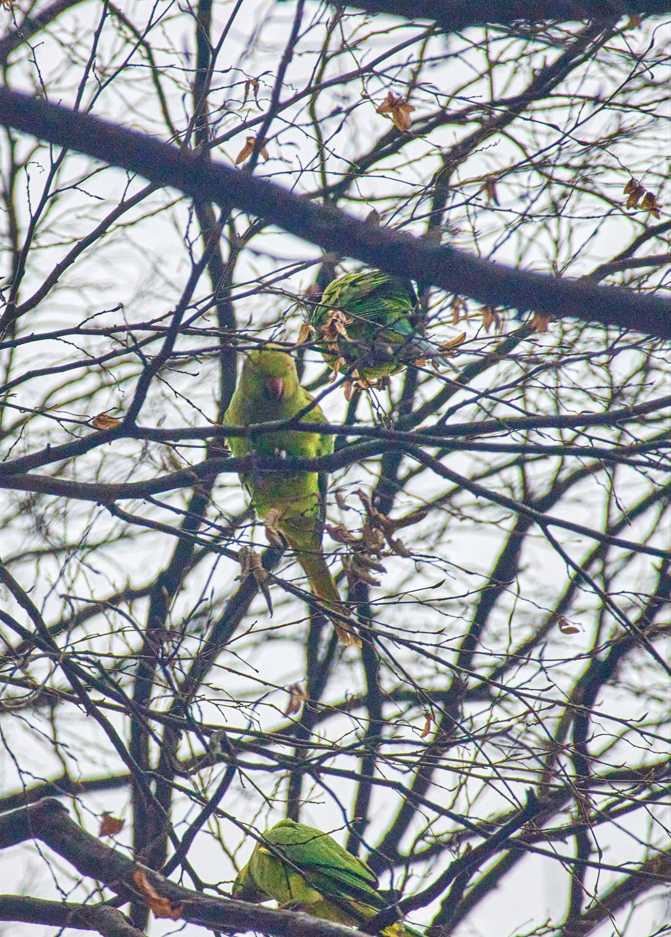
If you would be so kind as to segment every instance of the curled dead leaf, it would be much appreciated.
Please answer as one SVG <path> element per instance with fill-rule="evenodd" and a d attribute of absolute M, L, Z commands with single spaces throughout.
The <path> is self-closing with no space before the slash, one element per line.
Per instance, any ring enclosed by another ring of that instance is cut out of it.
<path fill-rule="evenodd" d="M 255 104 L 258 106 L 258 95 L 260 82 L 258 78 L 250 78 L 245 81 L 244 92 L 243 105 L 245 104 L 251 91 L 253 92 Z"/>
<path fill-rule="evenodd" d="M 640 200 L 646 193 L 645 187 L 632 177 L 627 183 L 622 192 L 627 195 L 626 208 L 637 208 Z"/>
<path fill-rule="evenodd" d="M 656 219 L 660 219 L 660 209 L 655 194 L 649 191 L 647 191 L 644 196 L 640 208 L 653 215 Z"/>
<path fill-rule="evenodd" d="M 183 909 L 183 904 L 173 906 L 171 900 L 158 894 L 153 886 L 148 880 L 145 872 L 141 869 L 137 869 L 134 873 L 134 881 L 145 903 L 157 918 L 168 918 L 173 920 L 177 920 L 182 917 Z"/>
<path fill-rule="evenodd" d="M 453 324 L 457 324 L 463 316 L 467 318 L 467 306 L 465 300 L 459 296 L 455 296 L 452 301 L 451 305 L 452 313 L 452 318 Z"/>
<path fill-rule="evenodd" d="M 392 92 L 388 92 L 384 101 L 376 110 L 378 114 L 384 115 L 389 114 L 394 126 L 401 132 L 405 132 L 409 131 L 412 123 L 411 113 L 415 110 L 414 106 L 410 105 L 407 100 L 401 97 L 393 95 Z"/>
<path fill-rule="evenodd" d="M 354 552 L 343 558 L 343 567 L 346 573 L 350 589 L 358 583 L 363 583 L 372 586 L 380 586 L 380 581 L 372 575 L 371 570 L 383 573 L 386 571 L 385 567 L 364 553 Z"/>
<path fill-rule="evenodd" d="M 112 836 L 117 834 L 124 828 L 124 820 L 116 818 L 107 812 L 104 812 L 101 820 L 99 832 L 99 837 L 108 836 Z"/>
<path fill-rule="evenodd" d="M 316 333 L 316 329 L 307 322 L 303 322 L 300 327 L 298 337 L 295 346 L 301 345 L 311 340 L 311 336 Z"/>
<path fill-rule="evenodd" d="M 440 345 L 438 349 L 441 355 L 449 357 L 456 355 L 458 347 L 463 344 L 466 338 L 466 333 L 461 333 L 453 339 Z"/>
<path fill-rule="evenodd" d="M 327 321 L 320 329 L 323 334 L 325 340 L 329 343 L 335 345 L 335 351 L 337 351 L 337 344 L 339 337 L 343 337 L 347 342 L 351 340 L 347 333 L 346 326 L 352 323 L 353 320 L 345 315 L 343 311 L 339 309 L 333 309 L 329 311 Z"/>
<path fill-rule="evenodd" d="M 425 716 L 425 723 L 422 731 L 419 738 L 425 738 L 429 735 L 434 719 L 432 712 L 427 712 Z"/>
<path fill-rule="evenodd" d="M 93 427 L 101 431 L 112 429 L 119 425 L 122 421 L 105 413 L 100 413 L 91 420 L 90 423 Z"/>
<path fill-rule="evenodd" d="M 325 524 L 325 528 L 331 538 L 337 542 L 345 544 L 351 544 L 358 543 L 360 539 L 350 532 L 342 525 L 335 525 Z"/>
<path fill-rule="evenodd" d="M 335 500 L 337 505 L 341 511 L 346 511 L 350 509 L 341 491 L 337 489 L 334 493 Z"/>
<path fill-rule="evenodd" d="M 235 165 L 238 165 L 246 161 L 253 154 L 256 143 L 256 137 L 252 136 L 248 136 L 244 145 L 238 154 L 235 160 Z M 264 143 L 259 146 L 259 153 L 266 161 L 270 158 Z"/>
<path fill-rule="evenodd" d="M 289 702 L 283 715 L 288 716 L 298 714 L 301 710 L 303 703 L 308 700 L 308 696 L 305 690 L 298 684 L 292 684 L 287 691 L 289 694 Z"/>
<path fill-rule="evenodd" d="M 573 624 L 568 621 L 565 617 L 560 617 L 557 622 L 559 630 L 564 634 L 570 635 L 580 633 L 580 628 Z"/>
<path fill-rule="evenodd" d="M 488 201 L 498 205 L 499 203 L 496 190 L 496 176 L 488 176 L 482 189 L 486 194 Z"/>
<path fill-rule="evenodd" d="M 360 489 L 355 492 L 360 499 L 366 511 L 367 521 L 362 530 L 362 537 L 366 545 L 367 552 L 380 555 L 384 539 L 392 552 L 405 557 L 411 557 L 411 553 L 400 540 L 394 538 L 393 534 L 398 530 L 416 523 L 424 519 L 429 512 L 423 509 L 412 513 L 401 518 L 393 519 L 383 514 L 374 507 L 369 495 Z"/>
<path fill-rule="evenodd" d="M 534 314 L 528 324 L 533 330 L 539 333 L 544 333 L 548 331 L 548 324 L 552 321 L 552 317 L 550 316 L 539 314 Z"/>
<path fill-rule="evenodd" d="M 501 317 L 494 307 L 486 306 L 483 309 L 483 324 L 486 332 L 488 332 L 493 324 L 498 332 L 501 328 Z"/>

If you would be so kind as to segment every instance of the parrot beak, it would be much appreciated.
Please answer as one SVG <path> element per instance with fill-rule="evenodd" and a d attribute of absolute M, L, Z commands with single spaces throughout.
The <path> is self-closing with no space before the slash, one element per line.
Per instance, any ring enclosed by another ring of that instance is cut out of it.
<path fill-rule="evenodd" d="M 279 400 L 282 398 L 284 391 L 284 380 L 280 377 L 267 377 L 264 383 L 266 391 L 271 398 L 275 400 Z"/>

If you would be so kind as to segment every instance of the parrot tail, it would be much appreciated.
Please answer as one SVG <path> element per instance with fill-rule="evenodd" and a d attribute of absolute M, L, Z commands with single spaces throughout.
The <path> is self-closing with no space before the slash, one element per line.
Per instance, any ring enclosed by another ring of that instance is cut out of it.
<path fill-rule="evenodd" d="M 335 630 L 341 642 L 347 646 L 361 647 L 361 639 L 355 629 L 355 624 L 344 607 L 335 583 L 327 566 L 324 557 L 320 551 L 307 551 L 303 549 L 296 549 L 295 554 L 308 579 L 312 593 L 324 603 L 326 613 L 332 622 Z"/>
<path fill-rule="evenodd" d="M 434 345 L 422 338 L 415 337 L 409 347 L 415 357 L 423 357 L 439 364 L 445 368 L 450 366 L 447 360 L 438 354 Z"/>

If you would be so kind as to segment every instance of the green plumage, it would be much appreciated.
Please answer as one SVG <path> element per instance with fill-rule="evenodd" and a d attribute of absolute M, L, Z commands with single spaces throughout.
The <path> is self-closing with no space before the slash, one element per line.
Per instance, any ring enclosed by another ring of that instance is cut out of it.
<path fill-rule="evenodd" d="M 386 377 L 398 372 L 410 362 L 425 357 L 436 357 L 435 351 L 417 332 L 414 320 L 419 301 L 410 281 L 378 271 L 347 274 L 331 282 L 324 291 L 321 300 L 310 317 L 310 323 L 316 331 L 315 338 L 326 363 L 334 369 L 339 358 L 339 370 L 355 366 L 359 378 L 368 381 Z"/>
<path fill-rule="evenodd" d="M 322 553 L 323 513 L 327 478 L 315 472 L 256 472 L 240 477 L 250 495 L 257 515 L 264 520 L 271 533 L 278 532 L 292 550 L 307 575 L 312 593 L 322 600 L 343 643 L 360 645 L 360 640 L 349 625 L 348 617 Z M 240 379 L 225 416 L 225 424 L 242 428 L 253 424 L 290 419 L 310 404 L 312 397 L 300 385 L 293 359 L 286 353 L 271 347 L 251 352 L 246 358 Z M 228 443 L 235 457 L 242 457 L 253 452 L 266 456 L 286 455 L 291 458 L 311 458 L 324 456 L 333 452 L 333 441 L 330 435 L 283 430 L 275 433 L 230 437 Z M 327 422 L 317 405 L 303 416 L 303 421 L 317 423 Z"/>
<path fill-rule="evenodd" d="M 317 917 L 354 926 L 374 916 L 389 904 L 377 888 L 377 877 L 367 864 L 348 852 L 330 836 L 317 829 L 289 820 L 283 820 L 263 834 L 262 841 L 258 842 L 247 865 L 240 871 L 233 885 L 233 897 L 254 902 L 275 899 L 280 906 L 303 911 Z M 395 923 L 380 932 L 386 937 L 419 937 L 418 932 L 400 923 Z"/>

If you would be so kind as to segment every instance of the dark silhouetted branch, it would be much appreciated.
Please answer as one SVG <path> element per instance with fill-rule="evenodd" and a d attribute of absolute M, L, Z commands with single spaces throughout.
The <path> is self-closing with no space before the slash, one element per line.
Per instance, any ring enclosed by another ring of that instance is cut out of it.
<path fill-rule="evenodd" d="M 208 897 L 175 884 L 110 847 L 78 826 L 69 816 L 65 807 L 53 799 L 45 799 L 35 804 L 0 816 L 0 850 L 35 838 L 46 844 L 86 877 L 100 882 L 124 898 L 140 897 L 135 873 L 141 871 L 157 894 L 169 900 L 178 919 L 231 933 L 244 933 L 249 930 L 277 937 L 352 937 L 352 928 L 314 918 L 305 914 L 271 909 L 233 900 Z M 129 925 L 124 937 L 140 933 Z M 55 902 L 46 902 L 52 913 Z M 111 930 L 102 933 L 113 935 Z M 123 935 L 118 929 L 114 934 Z M 57 923 L 50 920 L 44 923 Z"/>
<path fill-rule="evenodd" d="M 224 207 L 232 204 L 326 250 L 340 252 L 380 268 L 409 276 L 490 305 L 507 306 L 551 316 L 570 317 L 634 330 L 663 338 L 671 338 L 671 312 L 667 299 L 638 295 L 616 287 L 599 287 L 585 281 L 571 281 L 508 268 L 473 257 L 449 247 L 437 247 L 404 233 L 369 225 L 330 207 L 322 207 L 271 183 L 207 159 L 191 151 L 179 150 L 152 137 L 6 89 L 0 89 L 0 123 L 67 147 L 117 167 L 136 172 L 157 184 L 176 188 L 198 201 L 208 200 Z"/>
<path fill-rule="evenodd" d="M 365 0 L 352 0 L 348 5 L 373 13 L 389 14 L 413 20 L 431 20 L 447 31 L 459 31 L 469 27 L 520 22 L 538 23 L 544 20 L 561 21 L 581 21 L 640 14 L 661 15 L 671 12 L 671 4 L 666 0 L 537 0 L 449 0 Z"/>

